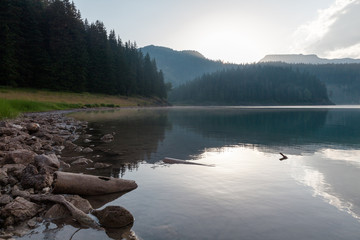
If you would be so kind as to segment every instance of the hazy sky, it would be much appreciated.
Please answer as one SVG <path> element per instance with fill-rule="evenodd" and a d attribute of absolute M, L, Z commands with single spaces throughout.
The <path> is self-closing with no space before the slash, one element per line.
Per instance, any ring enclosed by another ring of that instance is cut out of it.
<path fill-rule="evenodd" d="M 86 17 L 91 23 L 98 19 L 104 23 L 108 31 L 114 29 L 123 41 L 135 41 L 140 48 L 149 44 L 168 47 L 178 50 L 196 50 L 211 59 L 237 63 L 250 62 L 256 62 L 267 54 L 301 53 L 306 54 L 314 53 L 321 57 L 336 58 L 351 57 L 360 59 L 360 0 L 101 0 L 73 0 L 85 20 Z"/>

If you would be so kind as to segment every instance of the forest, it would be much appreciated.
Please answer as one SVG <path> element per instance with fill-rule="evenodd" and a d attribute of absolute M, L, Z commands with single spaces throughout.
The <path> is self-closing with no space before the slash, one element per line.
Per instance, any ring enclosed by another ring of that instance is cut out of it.
<path fill-rule="evenodd" d="M 255 64 L 241 65 L 236 68 L 219 71 L 211 74 L 205 74 L 201 77 L 186 83 L 173 90 L 169 96 L 169 100 L 174 103 L 183 104 L 218 105 L 269 105 L 330 104 L 325 85 L 317 78 L 309 73 L 292 70 L 290 67 L 283 67 Z"/>
<path fill-rule="evenodd" d="M 289 67 L 295 70 L 295 71 L 306 72 L 315 76 L 321 80 L 326 86 L 328 91 L 329 97 L 334 103 L 339 104 L 360 104 L 360 63 L 342 64 L 291 64 L 279 62 L 270 62 L 268 63 L 260 63 L 263 65 L 268 65 L 280 67 Z"/>
<path fill-rule="evenodd" d="M 92 23 L 82 19 L 80 12 L 70 0 L 0 0 L 0 85 L 7 86 L 79 92 L 88 92 L 118 95 L 138 95 L 152 97 L 167 98 L 167 92 L 162 71 L 158 70 L 155 60 L 150 58 L 148 54 L 144 55 L 137 47 L 135 43 L 122 41 L 112 30 L 108 33 L 103 23 L 99 21 Z"/>

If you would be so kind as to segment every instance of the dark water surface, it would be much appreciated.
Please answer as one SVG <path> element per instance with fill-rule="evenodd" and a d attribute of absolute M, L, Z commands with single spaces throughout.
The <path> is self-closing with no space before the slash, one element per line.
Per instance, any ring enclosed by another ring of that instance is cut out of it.
<path fill-rule="evenodd" d="M 98 170 L 88 169 L 86 173 L 131 179 L 137 181 L 139 188 L 112 201 L 106 205 L 120 205 L 129 210 L 135 217 L 133 229 L 138 237 L 145 240 L 178 239 L 307 239 L 360 239 L 360 109 L 356 108 L 234 108 L 198 108 L 125 109 L 114 111 L 85 112 L 74 114 L 76 118 L 89 121 L 89 132 L 96 151 L 89 157 L 96 161 L 112 163 L 113 167 L 109 169 Z M 160 162 L 165 157 L 178 158 L 206 164 L 214 164 L 214 167 L 191 165 L 171 165 Z M 75 234 L 72 239 L 101 239 L 107 237 L 101 232 L 83 229 Z M 68 226 L 51 232 L 50 237 L 54 239 L 69 239 L 76 229 Z M 116 133 L 114 142 L 102 143 L 98 140 L 103 134 Z M 289 159 L 279 162 L 280 152 L 286 154 Z M 39 228 L 39 232 L 48 230 Z"/>

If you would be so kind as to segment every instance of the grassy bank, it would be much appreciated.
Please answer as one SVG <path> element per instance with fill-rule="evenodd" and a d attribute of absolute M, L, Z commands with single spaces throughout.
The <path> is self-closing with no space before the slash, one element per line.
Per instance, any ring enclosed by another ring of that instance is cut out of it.
<path fill-rule="evenodd" d="M 140 106 L 155 105 L 160 102 L 156 99 L 150 99 L 138 97 L 132 97 L 112 96 L 99 94 L 81 93 L 55 92 L 42 90 L 28 89 L 17 89 L 0 87 L 0 119 L 7 118 L 12 118 L 17 116 L 23 112 L 37 112 L 55 110 L 61 110 L 86 107 L 121 107 Z"/>

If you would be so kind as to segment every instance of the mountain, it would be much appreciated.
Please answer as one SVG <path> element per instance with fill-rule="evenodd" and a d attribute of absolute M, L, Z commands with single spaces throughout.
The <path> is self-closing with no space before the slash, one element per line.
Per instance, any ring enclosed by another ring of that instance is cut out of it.
<path fill-rule="evenodd" d="M 165 80 L 165 82 L 170 82 L 174 88 L 175 87 L 201 76 L 206 73 L 210 73 L 215 72 L 219 70 L 231 68 L 237 66 L 236 64 L 232 64 L 224 63 L 220 61 L 214 61 L 206 58 L 200 53 L 196 51 L 192 50 L 177 51 L 170 48 L 163 47 L 151 45 L 139 49 L 145 54 L 143 55 L 149 54 L 151 58 L 154 58 L 156 62 L 158 68 L 163 71 Z"/>
<path fill-rule="evenodd" d="M 274 55 L 267 55 L 259 61 L 259 63 L 270 62 L 282 62 L 292 64 L 299 64 L 297 63 L 306 64 L 345 64 L 360 63 L 360 59 L 342 58 L 344 59 L 331 59 L 319 58 L 317 55 L 313 54 L 308 55 L 298 54 L 276 54 Z"/>

